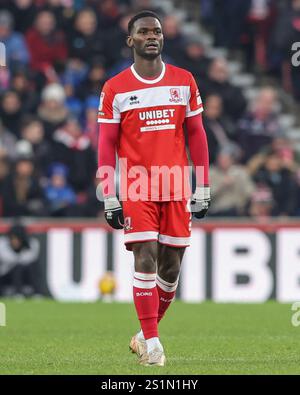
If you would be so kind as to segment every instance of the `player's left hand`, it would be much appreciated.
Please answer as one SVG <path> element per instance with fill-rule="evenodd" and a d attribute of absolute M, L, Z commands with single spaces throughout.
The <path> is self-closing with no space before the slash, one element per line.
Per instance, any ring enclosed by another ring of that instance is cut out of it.
<path fill-rule="evenodd" d="M 195 193 L 193 195 L 191 201 L 191 211 L 194 216 L 199 219 L 204 217 L 206 215 L 210 205 L 210 188 L 208 187 L 196 187 Z"/>
<path fill-rule="evenodd" d="M 117 197 L 113 196 L 114 197 L 109 197 L 104 199 L 104 210 L 105 218 L 108 223 L 112 228 L 117 229 L 123 229 L 124 225 L 124 221 L 123 210 L 121 205 Z"/>

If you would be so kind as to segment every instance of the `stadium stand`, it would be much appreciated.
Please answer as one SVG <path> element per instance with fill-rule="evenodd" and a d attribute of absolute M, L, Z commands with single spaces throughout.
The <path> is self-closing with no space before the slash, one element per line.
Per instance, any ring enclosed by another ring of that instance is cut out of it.
<path fill-rule="evenodd" d="M 28 216 L 41 217 L 97 217 L 103 215 L 102 204 L 96 205 L 95 184 L 97 137 L 97 115 L 98 97 L 105 80 L 132 64 L 131 54 L 125 43 L 127 22 L 133 13 L 141 9 L 152 9 L 163 17 L 165 41 L 164 60 L 190 70 L 197 80 L 205 107 L 204 122 L 208 136 L 213 177 L 217 177 L 225 193 L 212 201 L 211 216 L 238 215 L 300 216 L 300 188 L 299 155 L 300 149 L 299 104 L 300 95 L 299 70 L 290 63 L 290 44 L 300 40 L 300 1 L 245 0 L 209 1 L 104 0 L 100 2 L 95 0 L 0 0 L 0 41 L 6 45 L 7 66 L 0 69 L 0 217 Z M 237 178 L 247 185 L 244 197 L 228 199 L 228 192 Z M 222 170 L 219 162 L 225 151 L 229 159 L 228 178 L 216 174 Z M 58 185 L 63 185 L 63 192 L 54 193 Z M 258 204 L 265 204 L 266 210 L 257 209 Z M 230 24 L 230 18 L 241 23 Z"/>

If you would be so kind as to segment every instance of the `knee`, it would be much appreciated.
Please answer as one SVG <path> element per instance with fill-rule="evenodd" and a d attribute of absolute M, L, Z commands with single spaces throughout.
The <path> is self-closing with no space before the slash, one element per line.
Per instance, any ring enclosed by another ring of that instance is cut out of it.
<path fill-rule="evenodd" d="M 160 266 L 158 275 L 164 280 L 170 283 L 175 283 L 177 280 L 179 276 L 180 270 L 180 263 L 176 261 L 172 261 L 174 262 L 168 262 L 168 265 L 163 266 L 165 265 Z"/>
<path fill-rule="evenodd" d="M 137 258 L 136 257 L 135 264 L 135 271 L 145 273 L 152 273 L 156 272 L 156 262 L 152 256 L 150 255 L 144 255 Z"/>

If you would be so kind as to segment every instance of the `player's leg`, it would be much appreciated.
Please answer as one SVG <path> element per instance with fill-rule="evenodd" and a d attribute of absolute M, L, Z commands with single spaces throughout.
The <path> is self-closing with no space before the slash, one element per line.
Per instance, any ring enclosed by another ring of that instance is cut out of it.
<path fill-rule="evenodd" d="M 158 321 L 161 320 L 175 296 L 176 290 L 178 284 L 181 264 L 185 249 L 190 244 L 191 217 L 189 201 L 185 200 L 181 201 L 171 201 L 163 204 L 161 212 L 161 216 L 159 240 L 158 261 L 157 287 L 159 295 L 159 306 Z"/>
<path fill-rule="evenodd" d="M 159 297 L 158 322 L 159 323 L 175 297 L 176 291 L 178 284 L 182 259 L 185 251 L 185 247 L 173 247 L 161 244 L 159 244 L 158 251 L 158 270 L 156 279 L 157 289 Z"/>
<path fill-rule="evenodd" d="M 124 202 L 123 206 L 125 225 L 125 240 L 126 248 L 133 251 L 135 271 L 133 285 L 133 298 L 137 314 L 141 327 L 141 332 L 133 337 L 130 344 L 130 348 L 139 356 L 140 362 L 145 364 L 152 363 L 159 365 L 164 363 L 164 356 L 152 362 L 150 357 L 156 349 L 163 355 L 163 349 L 159 341 L 157 320 L 158 314 L 158 306 L 159 302 L 156 284 L 157 261 L 158 243 L 157 244 L 160 209 L 159 205 L 153 202 L 139 202 Z M 145 356 L 144 350 L 148 350 Z"/>
<path fill-rule="evenodd" d="M 136 243 L 132 245 L 132 250 L 134 254 L 135 262 L 135 271 L 133 287 L 133 296 L 136 309 L 144 338 L 146 342 L 148 355 L 149 354 L 156 349 L 163 351 L 163 348 L 159 340 L 158 327 L 158 316 L 159 298 L 156 283 L 157 262 L 158 242 L 146 242 L 144 243 Z"/>
<path fill-rule="evenodd" d="M 157 262 L 158 242 L 150 242 L 134 243 L 132 246 L 132 250 L 134 254 L 135 264 L 135 270 L 133 288 L 133 294 L 134 302 L 140 323 L 143 336 L 145 340 L 147 350 L 147 354 L 141 356 L 140 363 L 146 365 L 156 365 L 163 366 L 165 363 L 165 358 L 164 351 L 159 339 L 158 328 L 158 318 L 159 298 L 156 283 Z"/>
<path fill-rule="evenodd" d="M 159 302 L 155 279 L 156 279 L 157 263 L 157 252 L 158 246 L 156 241 L 149 242 L 135 243 L 132 245 L 132 249 L 134 256 L 134 263 L 135 269 L 133 285 L 133 297 L 135 306 L 145 340 L 153 338 L 158 338 L 157 318 L 158 316 L 158 306 Z"/>

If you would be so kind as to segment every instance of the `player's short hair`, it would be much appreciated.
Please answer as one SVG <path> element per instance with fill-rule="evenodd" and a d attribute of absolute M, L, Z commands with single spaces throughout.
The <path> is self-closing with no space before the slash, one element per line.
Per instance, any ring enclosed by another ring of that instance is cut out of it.
<path fill-rule="evenodd" d="M 128 24 L 128 34 L 130 35 L 131 33 L 135 22 L 139 19 L 147 17 L 152 17 L 156 19 L 161 23 L 162 23 L 160 18 L 155 12 L 147 10 L 144 10 L 133 16 L 130 20 Z"/>

